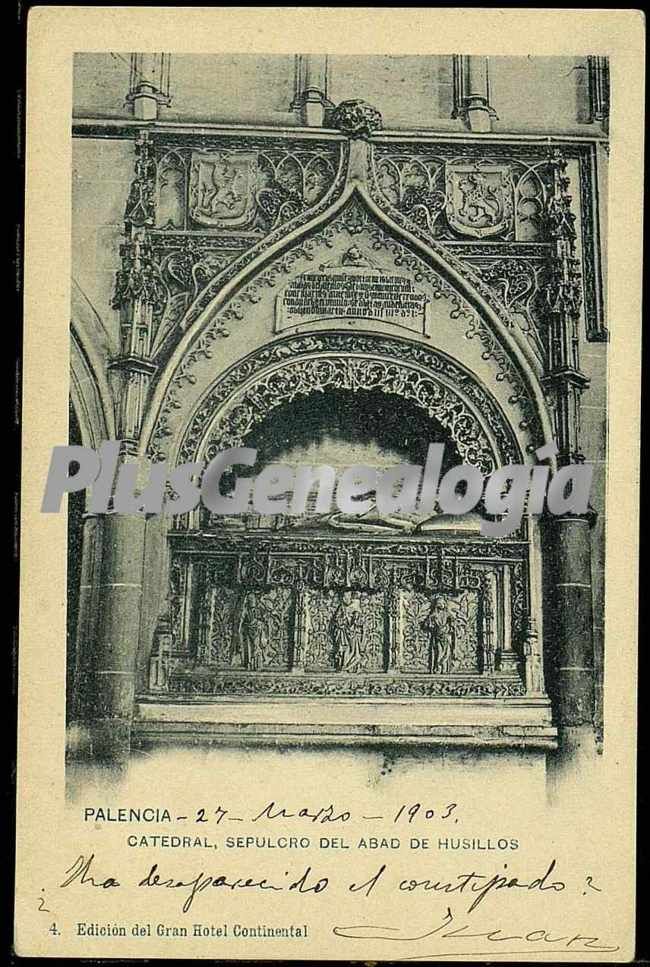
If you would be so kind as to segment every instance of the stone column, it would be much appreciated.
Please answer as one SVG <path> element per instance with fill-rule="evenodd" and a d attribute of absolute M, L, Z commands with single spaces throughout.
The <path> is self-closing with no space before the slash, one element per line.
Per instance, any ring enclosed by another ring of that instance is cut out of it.
<path fill-rule="evenodd" d="M 482 56 L 468 56 L 466 103 L 466 113 L 469 126 L 472 131 L 487 132 L 491 131 L 491 112 L 489 102 L 488 77 L 488 65 L 487 58 Z"/>
<path fill-rule="evenodd" d="M 558 517 L 548 515 L 543 520 L 545 627 L 544 637 L 547 667 L 547 689 L 552 699 L 558 728 L 567 736 L 579 732 L 591 742 L 593 737 L 594 689 L 590 522 L 587 517 L 577 515 Z"/>
<path fill-rule="evenodd" d="M 490 103 L 489 74 L 488 57 L 473 55 L 454 55 L 454 98 L 455 104 L 453 116 L 462 118 L 470 130 L 483 133 L 491 131 L 492 121 L 496 114 Z"/>
<path fill-rule="evenodd" d="M 101 518 L 96 514 L 85 513 L 83 517 L 82 542 L 82 553 L 77 621 L 74 680 L 74 694 L 72 698 L 74 719 L 83 720 L 86 716 L 86 701 L 88 694 L 88 664 L 92 659 L 92 651 L 95 639 L 97 615 L 97 590 L 99 562 L 101 558 Z"/>
<path fill-rule="evenodd" d="M 291 106 L 293 110 L 299 111 L 302 123 L 307 126 L 322 127 L 324 122 L 325 108 L 331 105 L 327 98 L 327 74 L 328 68 L 327 55 L 317 54 L 296 55 L 295 84 L 294 98 Z"/>
<path fill-rule="evenodd" d="M 145 516 L 110 514 L 104 516 L 102 522 L 102 554 L 96 600 L 97 613 L 94 646 L 86 649 L 89 661 L 87 688 L 87 717 L 93 758 L 119 763 L 128 759 L 135 688 L 135 673 L 139 634 L 144 552 Z"/>
<path fill-rule="evenodd" d="M 148 121 L 157 119 L 160 105 L 168 106 L 170 102 L 169 86 L 170 70 L 170 55 L 162 53 L 132 53 L 129 90 L 126 100 L 131 104 L 134 117 L 140 120 Z"/>

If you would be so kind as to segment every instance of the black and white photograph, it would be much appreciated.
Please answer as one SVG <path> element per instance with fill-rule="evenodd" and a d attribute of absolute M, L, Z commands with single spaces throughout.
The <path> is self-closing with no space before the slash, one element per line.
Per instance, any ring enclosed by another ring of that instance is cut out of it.
<path fill-rule="evenodd" d="M 628 962 L 634 958 L 643 150 L 644 18 L 634 10 L 158 7 L 42 7 L 29 13 L 23 362 L 15 949 L 19 956 L 267 962 Z"/>
<path fill-rule="evenodd" d="M 542 770 L 602 744 L 602 706 L 607 336 L 602 255 L 608 152 L 609 67 L 605 56 L 559 57 L 120 54 L 79 53 L 74 58 L 70 443 L 97 449 L 106 440 L 121 440 L 121 460 L 203 465 L 227 448 L 255 448 L 256 468 L 423 467 L 430 444 L 444 444 L 442 471 L 464 462 L 487 474 L 500 465 L 546 466 L 535 451 L 554 442 L 553 466 L 594 465 L 589 506 L 584 513 L 526 514 L 507 537 L 490 539 L 481 533 L 481 506 L 464 515 L 445 514 L 434 501 L 420 512 L 340 511 L 328 495 L 309 494 L 302 514 L 214 513 L 204 506 L 171 515 L 89 514 L 87 490 L 69 495 L 68 710 L 71 755 L 123 762 L 135 750 L 172 743 L 414 744 L 438 756 L 460 748 L 488 757 L 494 749 L 535 760 Z"/>

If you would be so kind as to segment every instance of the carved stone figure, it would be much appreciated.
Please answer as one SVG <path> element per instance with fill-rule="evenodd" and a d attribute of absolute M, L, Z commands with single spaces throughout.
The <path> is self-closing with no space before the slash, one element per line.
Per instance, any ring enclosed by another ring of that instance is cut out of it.
<path fill-rule="evenodd" d="M 499 199 L 495 190 L 488 182 L 484 175 L 479 172 L 469 172 L 466 179 L 459 181 L 459 187 L 463 197 L 463 204 L 458 213 L 471 224 L 480 224 L 485 219 L 489 225 L 495 225 L 500 209 Z"/>
<path fill-rule="evenodd" d="M 373 264 L 356 245 L 353 245 L 345 252 L 341 258 L 341 266 L 364 267 L 374 267 Z"/>
<path fill-rule="evenodd" d="M 242 226 L 252 218 L 255 206 L 254 189 L 256 174 L 256 159 L 253 153 L 194 152 L 190 169 L 190 214 L 197 223 L 215 227 Z"/>
<path fill-rule="evenodd" d="M 433 597 L 429 614 L 422 624 L 423 629 L 428 633 L 429 639 L 428 666 L 430 674 L 448 674 L 451 670 L 455 654 L 455 637 L 456 633 L 455 624 L 459 621 L 464 622 L 458 603 L 445 596 L 440 595 Z"/>
<path fill-rule="evenodd" d="M 239 631 L 242 647 L 244 667 L 250 670 L 258 670 L 268 665 L 272 656 L 273 647 L 272 643 L 273 639 L 278 637 L 280 631 L 278 617 L 272 612 L 263 599 L 257 599 L 252 595 L 248 595 L 244 602 L 239 624 Z"/>
<path fill-rule="evenodd" d="M 363 631 L 362 618 L 358 593 L 352 592 L 344 592 L 341 601 L 332 618 L 331 631 L 334 647 L 334 659 L 337 670 L 352 673 L 362 671 L 363 653 L 362 647 Z"/>

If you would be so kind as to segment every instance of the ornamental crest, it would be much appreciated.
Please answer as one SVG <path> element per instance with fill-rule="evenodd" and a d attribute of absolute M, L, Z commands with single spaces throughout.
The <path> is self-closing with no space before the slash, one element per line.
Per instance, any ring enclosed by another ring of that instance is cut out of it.
<path fill-rule="evenodd" d="M 512 226 L 513 212 L 512 185 L 509 165 L 485 165 L 472 163 L 468 164 L 446 164 L 446 213 L 449 224 L 458 233 L 480 238 L 496 235 L 508 230 Z"/>
<path fill-rule="evenodd" d="M 255 195 L 257 172 L 257 157 L 252 153 L 208 152 L 193 152 L 190 173 L 190 184 L 189 193 L 191 218 L 198 224 L 213 227 L 241 227 L 251 222 L 255 211 Z"/>

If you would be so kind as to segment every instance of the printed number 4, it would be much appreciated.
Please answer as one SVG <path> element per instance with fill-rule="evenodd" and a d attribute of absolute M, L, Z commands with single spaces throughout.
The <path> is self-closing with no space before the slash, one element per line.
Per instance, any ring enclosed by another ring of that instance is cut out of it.
<path fill-rule="evenodd" d="M 53 935 L 57 936 L 61 933 L 60 932 L 57 928 L 56 922 L 53 922 L 48 931 L 50 933 Z"/>

